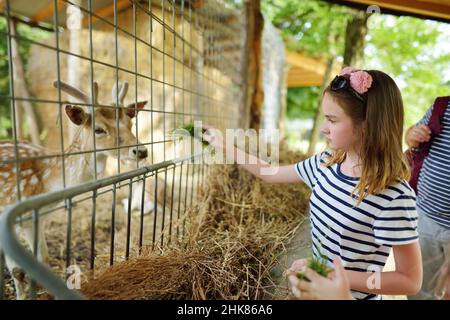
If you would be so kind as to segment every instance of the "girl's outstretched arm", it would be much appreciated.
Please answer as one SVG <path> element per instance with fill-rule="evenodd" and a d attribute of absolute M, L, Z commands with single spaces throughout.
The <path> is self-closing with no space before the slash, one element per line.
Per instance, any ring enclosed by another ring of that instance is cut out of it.
<path fill-rule="evenodd" d="M 226 156 L 228 163 L 236 160 L 238 164 L 256 177 L 257 177 L 268 183 L 297 183 L 301 181 L 299 178 L 295 168 L 295 164 L 282 166 L 274 166 L 269 163 L 234 146 L 233 145 L 232 150 L 227 149 L 222 137 L 221 134 L 218 134 L 216 129 L 210 126 L 202 124 L 204 128 L 209 130 L 204 135 L 204 140 L 208 141 L 218 152 L 222 152 Z"/>

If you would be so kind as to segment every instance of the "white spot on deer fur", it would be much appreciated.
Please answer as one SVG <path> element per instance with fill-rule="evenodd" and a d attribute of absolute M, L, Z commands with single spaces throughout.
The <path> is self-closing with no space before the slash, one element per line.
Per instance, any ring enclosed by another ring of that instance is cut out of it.
<path fill-rule="evenodd" d="M 10 147 L 14 147 L 14 144 L 10 143 L 3 143 L 5 144 L 1 144 L 1 147 L 7 148 Z"/>
<path fill-rule="evenodd" d="M 38 178 L 34 175 L 30 178 L 29 183 L 29 184 L 33 186 L 37 184 L 39 182 Z"/>
<path fill-rule="evenodd" d="M 32 169 L 28 169 L 23 171 L 22 172 L 22 176 L 28 176 L 33 174 L 33 170 Z"/>
<path fill-rule="evenodd" d="M 18 143 L 18 147 L 19 146 L 23 148 L 29 149 L 33 149 L 37 148 L 37 146 L 27 143 Z"/>
<path fill-rule="evenodd" d="M 43 178 L 46 179 L 50 176 L 51 171 L 48 169 L 46 169 L 43 174 Z"/>
<path fill-rule="evenodd" d="M 2 178 L 8 179 L 10 175 L 10 173 L 8 172 L 0 172 L 0 177 L 4 177 Z"/>

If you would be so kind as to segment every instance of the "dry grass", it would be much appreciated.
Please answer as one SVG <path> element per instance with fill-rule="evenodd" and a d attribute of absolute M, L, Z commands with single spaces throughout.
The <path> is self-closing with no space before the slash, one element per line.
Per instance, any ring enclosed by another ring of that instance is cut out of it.
<path fill-rule="evenodd" d="M 82 292 L 91 299 L 253 299 L 270 298 L 275 286 L 270 271 L 277 262 L 277 258 L 291 238 L 296 228 L 302 220 L 310 193 L 303 184 L 275 185 L 268 184 L 256 179 L 242 168 L 230 165 L 216 165 L 209 170 L 209 174 L 200 190 L 196 204 L 188 210 L 185 217 L 188 228 L 186 240 L 181 246 L 162 249 L 158 252 L 150 251 L 143 255 L 115 265 L 98 274 L 83 285 Z M 302 159 L 302 155 L 290 151 L 283 145 L 279 154 L 282 163 L 294 163 Z"/>

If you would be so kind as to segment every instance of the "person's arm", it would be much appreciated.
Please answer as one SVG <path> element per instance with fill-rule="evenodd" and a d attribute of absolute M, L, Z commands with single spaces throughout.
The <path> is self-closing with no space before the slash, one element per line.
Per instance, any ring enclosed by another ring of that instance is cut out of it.
<path fill-rule="evenodd" d="M 419 147 L 420 143 L 426 142 L 430 140 L 431 135 L 431 131 L 427 125 L 431 116 L 433 109 L 433 104 L 427 111 L 420 121 L 416 124 L 407 129 L 405 136 L 405 141 L 409 147 L 414 148 Z"/>
<path fill-rule="evenodd" d="M 217 133 L 216 129 L 207 125 L 203 125 L 204 128 L 209 130 L 204 135 L 204 140 L 208 141 L 210 145 L 214 147 L 218 153 L 219 151 L 226 156 L 228 161 L 234 161 L 239 159 L 238 164 L 256 177 L 261 179 L 266 182 L 271 183 L 298 183 L 300 179 L 296 171 L 295 164 L 280 166 L 273 166 L 267 162 L 234 146 L 232 150 L 227 150 L 226 146 L 221 135 Z"/>
<path fill-rule="evenodd" d="M 299 182 L 299 178 L 295 168 L 294 164 L 282 166 L 273 166 L 265 161 L 238 148 L 233 146 L 235 156 L 234 159 L 245 159 L 245 161 L 240 161 L 238 164 L 243 168 L 255 176 L 259 178 L 268 183 L 295 183 Z M 226 151 L 224 147 L 224 152 Z"/>
<path fill-rule="evenodd" d="M 410 244 L 393 246 L 396 270 L 391 272 L 381 272 L 377 274 L 353 271 L 347 271 L 351 289 L 358 291 L 375 294 L 398 295 L 414 295 L 420 290 L 422 283 L 422 263 L 419 244 L 417 241 Z M 379 275 L 379 279 L 375 278 Z"/>

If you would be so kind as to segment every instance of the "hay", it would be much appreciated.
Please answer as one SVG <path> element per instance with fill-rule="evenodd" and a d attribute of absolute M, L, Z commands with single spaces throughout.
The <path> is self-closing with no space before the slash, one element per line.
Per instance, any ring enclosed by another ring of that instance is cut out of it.
<path fill-rule="evenodd" d="M 240 167 L 232 165 L 216 165 L 210 169 L 195 205 L 188 210 L 186 220 L 188 228 L 185 242 L 178 247 L 165 248 L 159 252 L 150 252 L 140 257 L 114 265 L 83 285 L 82 292 L 91 299 L 253 299 L 270 298 L 275 286 L 270 271 L 277 262 L 277 258 L 292 237 L 295 230 L 304 218 L 303 214 L 306 210 L 310 191 L 302 184 L 271 185 L 257 179 Z M 290 151 L 282 143 L 280 153 L 281 164 L 294 163 L 304 158 L 301 154 Z"/>

